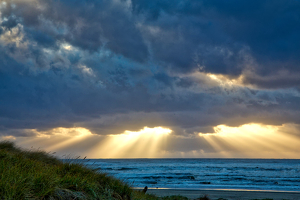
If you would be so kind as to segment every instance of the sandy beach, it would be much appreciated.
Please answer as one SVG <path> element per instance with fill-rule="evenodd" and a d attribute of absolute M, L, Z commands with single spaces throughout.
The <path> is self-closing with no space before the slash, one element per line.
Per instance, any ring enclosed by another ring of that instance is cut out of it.
<path fill-rule="evenodd" d="M 201 196 L 207 195 L 211 200 L 216 200 L 220 198 L 226 199 L 229 200 L 244 200 L 261 199 L 265 199 L 267 198 L 275 200 L 300 200 L 300 192 L 285 192 L 263 191 L 250 191 L 228 190 L 202 190 L 170 189 L 148 189 L 147 193 L 152 194 L 159 196 L 181 195 L 189 198 L 190 199 L 195 199 L 200 197 Z"/>

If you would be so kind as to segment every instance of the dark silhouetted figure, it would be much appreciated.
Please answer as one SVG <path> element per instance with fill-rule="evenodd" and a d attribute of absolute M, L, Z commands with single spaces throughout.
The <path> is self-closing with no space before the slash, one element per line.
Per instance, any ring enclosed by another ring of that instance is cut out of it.
<path fill-rule="evenodd" d="M 146 193 L 146 192 L 148 188 L 146 185 L 142 192 L 145 193 Z"/>

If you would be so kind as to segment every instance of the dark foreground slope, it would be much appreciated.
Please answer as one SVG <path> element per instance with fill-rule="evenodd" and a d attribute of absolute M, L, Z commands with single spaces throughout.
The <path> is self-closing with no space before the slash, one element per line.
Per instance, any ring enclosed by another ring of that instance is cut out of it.
<path fill-rule="evenodd" d="M 79 163 L 64 163 L 52 156 L 42 151 L 25 151 L 18 148 L 11 142 L 0 142 L 0 199 L 130 199 L 132 193 L 132 189 L 121 181 L 102 173 L 95 172 Z"/>
<path fill-rule="evenodd" d="M 158 197 L 133 190 L 130 186 L 115 178 L 111 177 L 104 173 L 100 173 L 86 167 L 79 162 L 66 163 L 57 159 L 52 155 L 42 151 L 31 151 L 23 150 L 15 146 L 12 142 L 5 141 L 0 143 L 0 200 L 21 200 L 25 199 L 62 200 L 92 200 L 96 199 L 111 200 L 135 200 L 139 199 L 152 200 L 157 200 L 162 199 L 166 200 L 179 199 L 186 199 L 188 198 L 178 196 L 168 197 Z"/>

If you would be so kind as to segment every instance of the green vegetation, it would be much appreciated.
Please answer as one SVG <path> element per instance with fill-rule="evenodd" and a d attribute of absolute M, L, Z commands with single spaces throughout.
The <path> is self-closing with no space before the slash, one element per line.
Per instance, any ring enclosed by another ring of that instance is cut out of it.
<path fill-rule="evenodd" d="M 52 156 L 42 151 L 24 151 L 14 146 L 14 144 L 10 142 L 0 142 L 0 199 L 129 199 L 132 194 L 132 189 L 121 181 L 101 173 L 96 173 L 79 163 L 64 163 Z"/>
<path fill-rule="evenodd" d="M 138 191 L 134 191 L 129 185 L 115 178 L 111 177 L 106 174 L 93 171 L 79 162 L 64 163 L 56 158 L 52 155 L 42 151 L 28 151 L 19 149 L 11 142 L 0 142 L 0 199 L 7 200 L 31 199 L 50 200 L 80 199 L 85 200 L 101 199 L 106 200 L 135 200 L 139 199 L 150 200 L 187 200 L 187 198 L 179 196 L 165 197 L 158 197 Z"/>
<path fill-rule="evenodd" d="M 195 200 L 210 200 L 206 195 L 197 199 Z"/>

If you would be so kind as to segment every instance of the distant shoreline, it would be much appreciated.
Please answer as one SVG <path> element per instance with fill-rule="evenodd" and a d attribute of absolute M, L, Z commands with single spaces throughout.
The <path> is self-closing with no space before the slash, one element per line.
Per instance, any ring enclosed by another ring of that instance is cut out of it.
<path fill-rule="evenodd" d="M 221 198 L 229 200 L 241 200 L 260 199 L 264 199 L 283 200 L 281 199 L 293 200 L 300 199 L 300 191 L 275 191 L 253 190 L 234 190 L 212 189 L 177 189 L 148 189 L 147 193 L 152 194 L 159 196 L 166 196 L 179 195 L 184 196 L 191 199 L 195 199 L 200 197 L 201 196 L 207 195 L 209 198 L 213 200 Z M 141 189 L 135 188 L 136 190 L 140 190 Z"/>
<path fill-rule="evenodd" d="M 175 190 L 192 191 L 225 191 L 242 192 L 263 192 L 280 193 L 299 193 L 300 195 L 300 189 L 299 191 L 285 190 L 269 190 L 251 189 L 228 189 L 220 188 L 222 189 L 216 188 L 160 188 L 148 187 L 149 190 Z M 133 187 L 134 190 L 141 190 L 144 188 L 142 187 Z"/>

